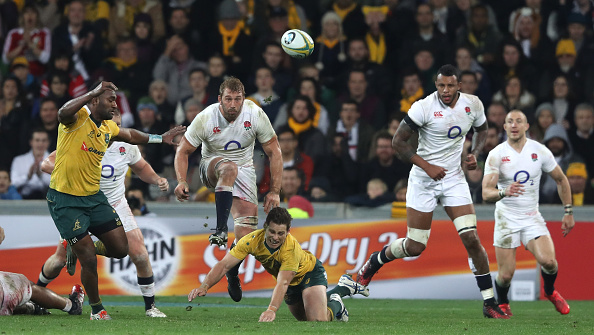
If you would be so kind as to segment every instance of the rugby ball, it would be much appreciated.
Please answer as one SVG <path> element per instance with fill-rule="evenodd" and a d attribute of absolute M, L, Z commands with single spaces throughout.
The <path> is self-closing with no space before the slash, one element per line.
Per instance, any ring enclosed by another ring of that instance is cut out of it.
<path fill-rule="evenodd" d="M 309 56 L 313 53 L 314 48 L 314 44 L 313 40 L 310 35 L 305 32 L 301 30 L 296 29 L 292 29 L 285 32 L 281 38 L 281 44 L 284 51 L 289 55 L 294 58 L 305 58 Z"/>

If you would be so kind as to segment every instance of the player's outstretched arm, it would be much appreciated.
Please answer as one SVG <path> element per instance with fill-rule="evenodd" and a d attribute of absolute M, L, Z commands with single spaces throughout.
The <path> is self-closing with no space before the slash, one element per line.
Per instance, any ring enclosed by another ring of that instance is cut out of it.
<path fill-rule="evenodd" d="M 177 126 L 160 135 L 148 134 L 134 129 L 128 128 L 120 128 L 119 134 L 112 139 L 112 141 L 121 141 L 126 142 L 131 144 L 164 143 L 174 146 L 177 146 L 178 143 L 174 142 L 174 139 L 177 135 L 182 134 L 186 131 L 186 126 Z"/>
<path fill-rule="evenodd" d="M 55 166 L 56 153 L 55 149 L 41 164 L 41 170 L 47 174 L 51 174 L 52 173 Z"/>
<path fill-rule="evenodd" d="M 189 157 L 197 148 L 190 144 L 184 135 L 181 140 L 176 152 L 174 160 L 174 168 L 178 184 L 175 189 L 174 192 L 178 201 L 182 202 L 189 199 L 189 187 L 187 183 L 187 179 L 188 161 Z"/>
<path fill-rule="evenodd" d="M 158 185 L 162 192 L 167 192 L 169 189 L 169 185 L 167 179 L 159 176 L 154 170 L 151 165 L 142 158 L 137 162 L 130 166 L 133 172 L 140 177 L 141 180 L 147 183 L 151 184 Z"/>
<path fill-rule="evenodd" d="M 481 152 L 486 142 L 487 134 L 488 130 L 488 126 L 487 121 L 480 126 L 474 129 L 473 142 L 473 147 L 470 152 L 467 156 L 466 161 L 468 170 L 473 170 L 477 168 L 477 163 L 476 158 Z"/>
<path fill-rule="evenodd" d="M 562 221 L 562 227 L 563 235 L 567 236 L 572 229 L 574 227 L 575 223 L 573 215 L 572 200 L 571 190 L 570 185 L 567 178 L 563 172 L 558 164 L 550 174 L 557 184 L 558 193 L 565 208 L 565 212 Z"/>
<path fill-rule="evenodd" d="M 69 124 L 74 123 L 77 119 L 77 113 L 80 109 L 94 98 L 98 97 L 106 91 L 116 91 L 117 87 L 111 82 L 102 81 L 96 88 L 89 92 L 81 96 L 68 101 L 59 109 L 58 114 L 58 119 L 60 123 L 65 124 Z"/>
<path fill-rule="evenodd" d="M 270 162 L 271 179 L 270 192 L 265 196 L 264 203 L 264 210 L 266 214 L 274 207 L 278 207 L 280 203 L 280 194 L 282 174 L 283 168 L 282 155 L 278 140 L 275 135 L 271 140 L 263 144 L 263 149 L 269 158 Z"/>
<path fill-rule="evenodd" d="M 271 301 L 266 311 L 262 313 L 259 319 L 259 322 L 273 322 L 276 316 L 276 312 L 280 306 L 289 286 L 295 275 L 295 271 L 279 271 L 277 278 L 277 282 L 272 295 Z"/>
<path fill-rule="evenodd" d="M 0 225 L 0 244 L 2 244 L 2 243 L 5 238 L 5 235 L 4 230 Z"/>
<path fill-rule="evenodd" d="M 193 289 L 188 295 L 188 301 L 190 302 L 194 299 L 199 296 L 205 296 L 209 288 L 213 286 L 218 283 L 227 272 L 242 261 L 228 253 L 227 253 L 224 258 L 215 265 L 209 272 L 206 276 L 200 287 Z"/>

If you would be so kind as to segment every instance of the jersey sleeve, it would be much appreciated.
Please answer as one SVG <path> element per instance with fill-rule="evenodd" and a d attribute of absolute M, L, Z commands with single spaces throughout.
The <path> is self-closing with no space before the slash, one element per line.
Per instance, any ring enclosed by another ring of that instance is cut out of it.
<path fill-rule="evenodd" d="M 255 126 L 255 130 L 257 138 L 260 143 L 266 143 L 272 139 L 276 135 L 274 130 L 268 117 L 264 111 L 260 108 L 258 108 L 257 117 L 257 121 Z"/>
<path fill-rule="evenodd" d="M 107 120 L 106 122 L 111 131 L 111 136 L 112 138 L 117 136 L 119 134 L 120 130 L 120 129 L 115 122 L 111 120 Z"/>
<path fill-rule="evenodd" d="M 77 129 L 89 118 L 89 114 L 85 108 L 83 107 L 76 113 L 77 117 L 76 121 L 70 124 L 62 124 L 64 128 L 67 132 Z"/>
<path fill-rule="evenodd" d="M 541 152 L 543 157 L 541 158 L 543 159 L 542 164 L 542 170 L 547 173 L 549 173 L 553 171 L 557 165 L 557 163 L 551 151 L 545 146 L 541 144 Z"/>
<path fill-rule="evenodd" d="M 478 97 L 475 97 L 474 106 L 475 111 L 476 111 L 474 120 L 473 125 L 474 128 L 480 127 L 482 125 L 487 121 L 484 109 L 484 105 Z"/>
<path fill-rule="evenodd" d="M 500 170 L 500 165 L 501 161 L 499 158 L 499 151 L 497 147 L 496 148 L 490 151 L 487 158 L 484 169 L 484 176 L 491 174 L 499 174 Z"/>
<path fill-rule="evenodd" d="M 140 160 L 142 157 L 139 149 L 138 146 L 134 145 L 131 145 L 129 149 L 129 151 L 127 155 L 129 160 L 129 165 L 131 165 L 135 164 L 140 161 Z"/>
<path fill-rule="evenodd" d="M 196 148 L 202 144 L 203 140 L 203 129 L 205 121 L 204 117 L 200 117 L 206 113 L 203 111 L 197 115 L 191 123 L 184 135 L 190 144 Z"/>
<path fill-rule="evenodd" d="M 252 249 L 248 243 L 250 239 L 251 239 L 253 234 L 247 234 L 242 238 L 238 241 L 234 248 L 232 248 L 229 252 L 232 256 L 240 260 L 244 260 L 247 256 L 253 252 Z M 251 244 L 254 245 L 254 243 Z"/>
<path fill-rule="evenodd" d="M 423 108 L 420 101 L 418 101 L 413 103 L 413 104 L 407 113 L 409 117 L 417 126 L 421 127 L 425 125 L 427 121 L 427 119 Z"/>

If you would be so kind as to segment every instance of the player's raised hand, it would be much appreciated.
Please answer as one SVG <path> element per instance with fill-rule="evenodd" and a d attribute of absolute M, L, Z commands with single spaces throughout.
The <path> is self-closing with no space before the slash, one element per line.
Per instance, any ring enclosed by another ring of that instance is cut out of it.
<path fill-rule="evenodd" d="M 425 171 L 429 177 L 436 181 L 438 181 L 444 178 L 446 174 L 447 169 L 437 166 L 430 164 L 428 164 L 428 166 L 425 170 Z"/>
<path fill-rule="evenodd" d="M 505 191 L 506 196 L 518 197 L 519 196 L 523 194 L 524 194 L 524 185 L 519 182 L 516 181 L 507 187 Z"/>
<path fill-rule="evenodd" d="M 188 295 L 188 300 L 190 303 L 194 299 L 199 296 L 205 296 L 207 292 L 207 290 L 203 287 L 202 286 L 192 290 Z"/>
<path fill-rule="evenodd" d="M 563 235 L 564 237 L 568 235 L 574 226 L 575 224 L 573 215 L 564 215 L 562 221 L 562 227 L 561 225 Z"/>
<path fill-rule="evenodd" d="M 276 314 L 273 310 L 268 309 L 260 315 L 259 322 L 271 322 L 275 320 Z"/>
<path fill-rule="evenodd" d="M 177 126 L 173 128 L 162 134 L 162 142 L 176 147 L 179 143 L 178 142 L 174 142 L 174 138 L 178 135 L 185 133 L 187 127 L 183 126 Z"/>
<path fill-rule="evenodd" d="M 157 180 L 157 184 L 159 188 L 162 192 L 167 192 L 169 189 L 169 184 L 167 179 L 165 178 L 160 178 Z"/>
<path fill-rule="evenodd" d="M 98 86 L 91 91 L 91 95 L 94 97 L 98 97 L 106 91 L 117 91 L 118 89 L 112 82 L 102 81 Z"/>
<path fill-rule="evenodd" d="M 475 154 L 468 154 L 466 159 L 467 169 L 470 170 L 475 170 L 477 167 L 477 161 L 475 156 L 473 155 Z"/>
<path fill-rule="evenodd" d="M 280 203 L 280 197 L 278 193 L 270 192 L 265 196 L 264 200 L 264 204 L 263 205 L 265 213 L 268 214 L 271 209 L 275 207 L 278 207 Z"/>
<path fill-rule="evenodd" d="M 183 181 L 179 182 L 174 191 L 174 195 L 175 194 L 178 201 L 182 202 L 186 200 L 189 200 L 189 187 L 187 183 L 188 182 Z"/>

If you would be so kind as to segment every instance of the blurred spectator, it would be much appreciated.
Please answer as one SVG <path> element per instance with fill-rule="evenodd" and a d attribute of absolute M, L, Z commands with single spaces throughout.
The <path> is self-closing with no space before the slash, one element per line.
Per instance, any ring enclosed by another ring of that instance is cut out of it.
<path fill-rule="evenodd" d="M 457 45 L 470 45 L 473 49 L 473 58 L 476 58 L 479 63 L 483 65 L 487 65 L 492 64 L 495 60 L 498 46 L 501 39 L 500 33 L 494 28 L 495 22 L 489 22 L 488 10 L 486 6 L 482 4 L 475 4 L 471 10 L 470 23 L 468 27 L 460 31 L 457 37 Z"/>
<path fill-rule="evenodd" d="M 70 77 L 66 71 L 60 70 L 55 70 L 49 73 L 47 78 L 49 87 L 47 97 L 52 99 L 56 101 L 57 105 L 60 107 L 73 98 L 69 94 Z"/>
<path fill-rule="evenodd" d="M 326 13 L 335 13 L 340 19 L 342 30 L 347 38 L 352 39 L 350 38 L 363 37 L 365 34 L 366 28 L 365 19 L 360 5 L 354 0 L 334 0 L 332 5 Z M 322 21 L 322 26 L 324 25 Z"/>
<path fill-rule="evenodd" d="M 497 128 L 499 136 L 499 143 L 502 143 L 506 138 L 506 134 L 503 128 L 508 110 L 506 108 L 502 103 L 498 102 L 494 102 L 490 104 L 487 110 L 487 120 L 493 123 Z"/>
<path fill-rule="evenodd" d="M 19 56 L 14 59 L 11 65 L 10 70 L 13 76 L 15 76 L 20 82 L 23 88 L 23 97 L 27 104 L 31 106 L 36 98 L 39 96 L 40 89 L 40 85 L 36 77 L 29 73 L 29 63 L 25 57 Z"/>
<path fill-rule="evenodd" d="M 188 46 L 185 41 L 175 34 L 167 40 L 167 45 L 163 54 L 157 62 L 153 70 L 153 75 L 155 79 L 159 79 L 165 81 L 168 86 L 168 102 L 175 106 L 179 100 L 192 94 L 192 90 L 189 83 L 189 72 L 195 68 L 207 68 L 205 63 L 197 61 L 190 56 Z"/>
<path fill-rule="evenodd" d="M 326 143 L 327 143 L 323 133 L 317 128 L 314 125 L 315 108 L 308 97 L 300 95 L 295 98 L 288 106 L 289 116 L 288 121 L 288 125 L 295 133 L 298 139 L 298 146 L 299 150 L 310 157 L 314 162 L 314 176 L 326 175 L 327 171 L 327 167 L 325 163 L 329 151 Z"/>
<path fill-rule="evenodd" d="M 36 129 L 43 129 L 47 133 L 49 142 L 48 149 L 49 152 L 53 152 L 56 149 L 58 133 L 58 107 L 57 103 L 54 99 L 50 98 L 43 98 L 40 103 L 40 109 L 38 117 L 34 121 L 31 128 Z"/>
<path fill-rule="evenodd" d="M 476 73 L 471 71 L 462 71 L 460 75 L 460 82 L 461 84 L 460 88 L 460 92 L 468 94 L 476 95 L 476 92 L 478 88 L 478 79 Z"/>
<path fill-rule="evenodd" d="M 572 85 L 573 83 L 568 80 L 567 76 L 563 74 L 558 74 L 552 83 L 552 89 L 550 92 L 548 101 L 551 102 L 554 108 L 556 122 L 561 125 L 567 130 L 574 126 L 574 112 L 577 101 L 574 94 L 575 89 Z"/>
<path fill-rule="evenodd" d="M 309 200 L 313 202 L 336 202 L 340 200 L 333 193 L 330 184 L 327 178 L 323 177 L 318 177 L 316 178 L 312 178 L 309 189 L 310 189 L 309 195 Z"/>
<path fill-rule="evenodd" d="M 553 105 L 550 103 L 541 103 L 536 109 L 535 115 L 535 119 L 534 123 L 530 125 L 529 132 L 530 138 L 543 144 L 544 135 L 546 131 L 550 125 L 556 122 Z"/>
<path fill-rule="evenodd" d="M 24 108 L 22 100 L 22 88 L 18 79 L 13 77 L 9 77 L 4 79 L 1 86 L 0 105 L 0 144 L 0 167 L 9 168 L 14 157 L 29 150 L 28 145 L 26 128 L 29 124 L 30 117 L 30 113 Z"/>
<path fill-rule="evenodd" d="M 403 37 L 408 36 L 415 25 L 414 18 L 414 12 L 403 3 L 407 1 L 391 0 L 384 0 L 383 2 L 389 11 L 386 15 L 386 20 L 384 24 L 389 41 L 387 40 L 388 54 L 393 55 L 401 45 Z M 385 65 L 390 66 L 390 63 Z"/>
<path fill-rule="evenodd" d="M 41 162 L 51 154 L 48 150 L 49 142 L 47 132 L 43 129 L 37 129 L 32 132 L 29 144 L 31 148 L 29 152 L 14 158 L 11 168 L 11 179 L 13 184 L 24 199 L 44 199 L 49 186 L 51 176 L 41 170 Z"/>
<path fill-rule="evenodd" d="M 176 116 L 174 121 L 175 108 L 174 105 L 170 104 L 167 99 L 169 90 L 166 82 L 158 79 L 151 82 L 148 92 L 150 97 L 156 105 L 161 115 L 161 119 L 168 124 L 172 124 L 173 121 L 176 124 L 181 124 L 184 119 L 183 113 L 179 118 Z"/>
<path fill-rule="evenodd" d="M 576 162 L 569 164 L 566 174 L 571 188 L 572 200 L 573 206 L 577 206 L 590 205 L 594 204 L 594 191 L 591 184 L 588 181 L 588 175 L 585 164 Z"/>
<path fill-rule="evenodd" d="M 153 23 L 150 15 L 145 13 L 139 13 L 134 16 L 134 23 L 132 29 L 132 36 L 137 46 L 137 56 L 139 62 L 150 65 L 151 69 L 159 58 L 161 52 L 160 47 L 163 41 L 163 36 L 155 36 L 153 32 Z"/>
<path fill-rule="evenodd" d="M 169 13 L 167 40 L 173 36 L 178 36 L 186 42 L 193 57 L 198 60 L 202 60 L 206 58 L 209 51 L 205 47 L 208 34 L 215 29 L 216 23 L 216 15 L 209 13 L 210 7 L 216 6 L 217 2 L 213 1 L 193 1 L 194 4 L 192 9 L 189 13 L 186 9 L 179 7 L 172 7 L 170 14 Z M 203 27 L 203 29 L 197 30 L 196 25 L 202 25 L 207 22 L 211 22 L 211 24 Z M 190 14 L 194 14 L 192 22 L 189 18 Z M 202 17 L 202 20 L 195 19 L 199 16 Z M 182 0 L 181 2 L 188 3 Z"/>
<path fill-rule="evenodd" d="M 254 34 L 258 36 L 266 36 L 266 40 L 272 40 L 273 36 L 278 37 L 274 40 L 278 41 L 284 32 L 289 29 L 299 29 L 304 31 L 308 31 L 308 19 L 303 8 L 292 0 L 266 0 L 255 2 Z"/>
<path fill-rule="evenodd" d="M 298 93 L 308 97 L 314 106 L 315 110 L 314 120 L 314 126 L 318 128 L 325 136 L 328 132 L 328 129 L 330 125 L 330 120 L 328 111 L 323 105 L 319 103 L 319 96 L 320 88 L 318 82 L 313 78 L 301 78 L 297 85 Z M 276 119 L 273 123 L 275 127 L 287 123 L 287 105 L 283 105 L 280 110 Z"/>
<path fill-rule="evenodd" d="M 423 89 L 421 80 L 418 73 L 413 69 L 404 70 L 402 76 L 402 88 L 400 94 L 401 99 L 395 105 L 397 106 L 397 110 L 404 113 L 408 113 L 408 111 L 414 102 L 421 99 L 426 96 L 425 92 Z"/>
<path fill-rule="evenodd" d="M 533 120 L 535 99 L 534 95 L 523 87 L 521 80 L 516 76 L 512 76 L 507 79 L 503 88 L 494 94 L 492 101 L 502 103 L 508 111 L 514 109 L 518 109 L 524 112 L 529 120 Z"/>
<path fill-rule="evenodd" d="M 591 32 L 594 28 L 594 4 L 589 0 L 566 0 L 559 3 L 561 4 L 560 17 L 557 19 L 560 21 L 559 26 L 564 27 L 567 25 L 569 17 L 574 14 L 580 15 L 584 18 L 586 27 Z"/>
<path fill-rule="evenodd" d="M 523 53 L 531 62 L 536 68 L 548 67 L 553 63 L 554 57 L 553 55 L 554 47 L 551 41 L 540 29 L 540 25 L 542 18 L 540 14 L 529 7 L 524 7 L 517 11 L 510 24 L 510 32 L 516 41 L 520 43 Z"/>
<path fill-rule="evenodd" d="M 134 216 L 143 216 L 147 215 L 154 216 L 154 214 L 149 211 L 146 205 L 145 200 L 144 191 L 139 188 L 129 188 L 126 193 L 126 199 L 131 210 Z"/>
<path fill-rule="evenodd" d="M 320 72 L 320 80 L 322 84 L 334 90 L 338 85 L 335 79 L 335 74 L 340 73 L 344 68 L 347 57 L 345 51 L 345 46 L 346 40 L 343 31 L 341 17 L 334 12 L 330 11 L 325 13 L 321 21 L 322 30 L 320 35 L 315 39 L 316 45 L 313 53 L 309 58 L 315 62 L 316 67 Z"/>
<path fill-rule="evenodd" d="M 183 107 L 187 100 L 192 99 L 196 100 L 201 103 L 205 107 L 217 102 L 217 96 L 209 94 L 207 91 L 207 87 L 209 82 L 209 78 L 205 69 L 199 68 L 194 68 L 189 73 L 189 84 L 192 90 L 192 94 L 180 100 L 177 105 L 175 114 L 175 124 L 180 124 L 184 121 L 180 121 L 185 118 Z M 173 120 L 168 120 L 169 124 L 173 124 Z"/>
<path fill-rule="evenodd" d="M 317 91 L 316 94 L 319 94 L 319 100 L 320 104 L 326 108 L 330 117 L 330 122 L 338 120 L 338 113 L 336 103 L 335 95 L 334 91 L 330 89 L 324 85 L 320 82 L 320 70 L 312 64 L 306 63 L 299 68 L 298 73 L 298 80 L 306 78 L 313 78 L 317 83 L 316 87 L 320 88 L 318 93 Z M 300 87 L 293 87 L 289 89 L 287 101 L 291 101 L 296 95 L 300 94 L 299 91 Z M 346 82 L 346 79 L 343 80 Z"/>
<path fill-rule="evenodd" d="M 68 95 L 74 98 L 78 97 L 84 94 L 88 91 L 85 80 L 78 70 L 75 70 L 72 58 L 75 57 L 66 51 L 55 51 L 49 65 L 48 73 L 51 73 L 56 70 L 64 71 L 69 74 Z M 48 97 L 50 90 L 47 78 L 42 80 L 40 92 L 41 97 Z"/>
<path fill-rule="evenodd" d="M 137 112 L 139 121 L 135 128 L 146 133 L 157 134 L 161 134 L 167 130 L 167 126 L 162 123 L 158 118 L 159 112 L 155 103 L 150 97 L 143 97 L 138 100 Z M 143 151 L 144 155 L 143 156 L 150 164 L 157 173 L 161 173 L 164 167 L 162 158 L 166 156 L 166 149 L 160 144 L 152 144 L 144 147 Z"/>
<path fill-rule="evenodd" d="M 490 151 L 496 147 L 499 143 L 499 135 L 497 131 L 497 128 L 494 123 L 488 121 L 488 126 L 487 137 L 483 148 L 476 159 L 479 164 L 484 164 Z M 470 141 L 465 142 L 470 148 L 471 144 Z"/>
<path fill-rule="evenodd" d="M 248 96 L 247 98 L 255 103 L 264 110 L 271 122 L 274 124 L 278 118 L 279 110 L 283 104 L 283 101 L 277 93 L 273 89 L 275 82 L 271 68 L 265 67 L 261 67 L 256 70 L 255 77 L 255 82 L 257 90 L 256 92 Z M 281 124 L 286 124 L 286 113 L 285 116 L 285 121 Z"/>
<path fill-rule="evenodd" d="M 386 127 L 384 127 L 392 137 L 393 137 L 399 126 L 401 122 L 407 114 L 400 112 L 395 112 L 393 113 L 392 113 L 388 121 L 388 123 Z"/>
<path fill-rule="evenodd" d="M 266 1 L 261 1 L 256 3 L 256 6 L 261 5 L 261 7 L 256 10 L 260 13 L 257 16 L 261 22 L 255 22 L 254 30 L 254 36 L 259 37 L 254 47 L 254 60 L 261 56 L 266 47 L 270 43 L 279 43 L 283 34 L 289 29 L 289 19 L 287 10 L 280 6 L 271 8 L 267 6 Z M 289 56 L 282 52 L 282 60 L 283 66 L 289 66 L 291 61 Z M 265 19 L 267 23 L 263 23 Z"/>
<path fill-rule="evenodd" d="M 475 73 L 478 84 L 477 91 L 473 94 L 478 96 L 486 107 L 490 104 L 492 95 L 491 84 L 491 80 L 485 71 L 473 57 L 470 47 L 461 46 L 456 49 L 455 60 L 456 65 L 461 72 L 469 71 Z"/>
<path fill-rule="evenodd" d="M 165 28 L 162 4 L 160 1 L 152 0 L 114 0 L 114 4 L 111 8 L 109 18 L 109 34 L 108 38 L 110 45 L 114 46 L 119 39 L 132 37 L 135 15 L 141 13 L 145 13 L 150 16 L 152 23 L 152 31 L 153 41 L 156 41 L 165 36 Z"/>
<path fill-rule="evenodd" d="M 102 37 L 95 29 L 94 23 L 85 19 L 85 5 L 82 1 L 74 0 L 67 6 L 66 20 L 53 31 L 52 49 L 60 53 L 65 53 L 71 56 L 70 62 L 74 65 L 66 70 L 70 73 L 73 68 L 80 74 L 85 81 L 90 80 L 90 75 L 101 65 L 103 58 L 107 53 L 104 53 Z M 99 12 L 104 11 L 106 16 L 109 9 L 107 3 L 103 1 L 98 1 L 94 4 L 102 8 L 97 10 L 94 14 L 99 16 Z M 93 6 L 87 6 L 89 10 Z"/>
<path fill-rule="evenodd" d="M 0 167 L 0 200 L 21 200 L 22 198 L 18 192 L 15 186 L 11 185 L 10 176 L 7 169 Z"/>
<path fill-rule="evenodd" d="M 207 87 L 207 91 L 209 95 L 217 96 L 218 98 L 219 93 L 219 89 L 221 84 L 227 77 L 226 73 L 227 69 L 225 62 L 222 56 L 218 55 L 214 55 L 209 58 L 208 62 L 208 66 L 209 82 Z"/>
<path fill-rule="evenodd" d="M 568 18 L 568 27 L 567 25 L 568 36 L 573 42 L 577 53 L 576 66 L 581 69 L 584 70 L 591 66 L 592 59 L 594 59 L 594 38 L 591 31 L 587 34 L 586 32 L 587 28 L 587 22 L 585 16 L 575 13 L 571 13 Z"/>
<path fill-rule="evenodd" d="M 288 205 L 288 211 L 294 219 L 303 219 L 312 218 L 314 215 L 314 209 L 312 203 L 304 197 L 299 195 L 295 195 L 289 198 Z"/>
<path fill-rule="evenodd" d="M 365 38 L 369 52 L 369 60 L 374 63 L 382 65 L 387 58 L 387 39 L 384 30 L 384 25 L 388 9 L 384 7 L 363 6 L 363 12 L 365 16 L 365 22 L 367 25 L 367 31 Z"/>
<path fill-rule="evenodd" d="M 546 131 L 543 141 L 546 147 L 551 151 L 557 162 L 565 174 L 570 163 L 578 162 L 582 162 L 582 159 L 574 154 L 567 134 L 563 126 L 557 124 L 553 124 Z M 560 203 L 557 193 L 557 185 L 554 179 L 547 174 L 542 177 L 540 191 L 540 203 L 550 204 L 551 203 Z"/>
<path fill-rule="evenodd" d="M 452 50 L 449 42 L 447 36 L 439 31 L 435 26 L 433 12 L 430 5 L 426 3 L 422 3 L 417 6 L 415 18 L 417 25 L 417 29 L 411 33 L 402 44 L 409 52 L 400 53 L 400 57 L 399 64 L 403 67 L 409 67 L 413 65 L 414 57 L 419 50 L 427 50 L 435 57 L 435 63 L 442 64 L 450 62 L 451 54 Z"/>
<path fill-rule="evenodd" d="M 28 4 L 23 7 L 19 20 L 19 27 L 9 31 L 5 41 L 2 57 L 5 64 L 10 64 L 17 56 L 24 56 L 29 62 L 30 73 L 36 76 L 41 76 L 45 71 L 45 64 L 47 64 L 50 58 L 52 46 L 51 39 L 51 33 L 48 28 L 43 28 L 39 19 L 39 14 L 36 8 L 32 4 Z"/>
<path fill-rule="evenodd" d="M 331 146 L 332 154 L 330 158 L 330 172 L 327 176 L 331 186 L 331 191 L 341 202 L 347 196 L 355 194 L 358 192 L 359 171 L 360 166 L 350 155 L 348 143 L 348 139 L 341 134 L 336 134 L 332 137 L 329 137 L 331 141 Z"/>
<path fill-rule="evenodd" d="M 562 39 L 558 41 L 556 49 L 556 57 L 557 61 L 555 65 L 544 72 L 540 81 L 540 96 L 544 98 L 548 96 L 551 84 L 559 74 L 565 74 L 572 87 L 583 87 L 583 78 L 585 74 L 583 70 L 576 67 L 576 58 L 577 54 L 575 45 L 571 39 Z"/>
<path fill-rule="evenodd" d="M 302 184 L 302 177 L 299 171 L 296 167 L 288 167 L 283 169 L 281 183 L 281 201 L 288 202 L 290 198 L 296 195 L 304 195 Z"/>
<path fill-rule="evenodd" d="M 394 188 L 394 192 L 396 199 L 396 201 L 401 202 L 405 202 L 406 200 L 406 196 L 408 180 L 407 178 L 403 179 L 402 179 L 397 182 Z"/>
<path fill-rule="evenodd" d="M 184 122 L 181 124 L 188 127 L 197 115 L 204 109 L 204 105 L 199 101 L 193 98 L 189 98 L 191 99 L 186 100 L 183 107 L 185 118 Z"/>
<path fill-rule="evenodd" d="M 437 71 L 435 59 L 433 53 L 428 49 L 420 49 L 415 53 L 414 58 L 414 65 L 421 79 L 423 87 L 424 93 L 427 95 L 435 91 L 436 89 L 435 83 L 436 79 L 436 75 L 435 74 Z"/>
<path fill-rule="evenodd" d="M 355 206 L 373 207 L 377 207 L 385 204 L 393 202 L 395 199 L 395 195 L 393 192 L 389 191 L 385 183 L 380 179 L 371 179 L 367 184 L 365 194 L 359 194 L 351 196 L 345 198 L 345 203 Z"/>
<path fill-rule="evenodd" d="M 396 156 L 395 150 L 392 147 L 392 136 L 386 131 L 381 131 L 376 134 L 375 139 L 374 151 L 371 156 L 368 162 L 363 163 L 360 174 L 360 191 L 363 191 L 369 180 L 377 178 L 383 181 L 389 190 L 393 190 L 396 184 L 399 180 L 407 178 L 412 165 L 399 160 Z"/>
<path fill-rule="evenodd" d="M 304 177 L 303 184 L 303 191 L 309 191 L 309 184 L 312 178 L 314 170 L 314 162 L 309 156 L 299 151 L 297 138 L 293 130 L 287 126 L 283 126 L 276 131 L 282 154 L 283 168 L 291 167 L 295 167 L 300 171 L 300 175 Z M 268 192 L 270 184 L 270 168 L 268 159 L 265 168 L 264 177 L 259 188 L 259 193 L 264 194 Z"/>
<path fill-rule="evenodd" d="M 365 121 L 376 129 L 381 129 L 385 124 L 387 120 L 387 117 L 384 104 L 380 98 L 372 92 L 367 92 L 368 82 L 364 72 L 360 70 L 352 70 L 349 75 L 347 84 L 348 90 L 340 96 L 337 101 L 341 104 L 348 100 L 354 100 L 357 104 L 361 119 Z"/>
<path fill-rule="evenodd" d="M 592 105 L 585 103 L 581 103 L 575 109 L 575 123 L 576 127 L 568 132 L 569 139 L 575 152 L 585 159 L 587 170 L 588 168 L 588 175 L 594 176 L 594 157 L 593 153 L 594 143 L 594 108 Z"/>
<path fill-rule="evenodd" d="M 284 67 L 282 63 L 283 57 L 286 56 L 282 49 L 281 45 L 277 42 L 270 42 L 265 45 L 261 56 L 263 60 L 262 66 L 268 67 L 272 72 L 274 79 L 274 83 L 273 90 L 284 100 L 293 81 L 293 77 L 289 70 Z"/>
<path fill-rule="evenodd" d="M 524 0 L 524 6 L 513 10 L 509 16 L 509 26 L 508 31 L 513 31 L 513 25 L 516 19 L 520 14 L 524 8 L 530 9 L 539 16 L 540 19 L 539 22 L 535 22 L 539 29 L 540 34 L 545 35 L 551 40 L 558 40 L 558 32 L 554 22 L 548 19 L 554 6 L 557 6 L 552 1 L 547 4 L 543 4 L 543 0 Z M 554 30 L 554 35 L 548 34 L 549 31 L 553 32 Z"/>
<path fill-rule="evenodd" d="M 242 15 L 235 0 L 223 0 L 218 8 L 218 29 L 214 30 L 208 44 L 211 55 L 218 54 L 222 55 L 228 68 L 229 72 L 241 80 L 246 81 L 252 64 L 253 43 L 252 38 L 246 30 L 245 23 L 242 19 Z"/>
<path fill-rule="evenodd" d="M 502 44 L 501 52 L 498 57 L 496 65 L 492 67 L 493 70 L 491 76 L 493 83 L 492 87 L 496 90 L 500 90 L 505 86 L 505 81 L 513 76 L 517 76 L 528 91 L 538 94 L 539 84 L 539 74 L 531 61 L 524 56 L 520 43 L 512 39 L 507 39 Z"/>
<path fill-rule="evenodd" d="M 360 118 L 361 115 L 358 109 L 357 101 L 347 100 L 341 104 L 340 118 L 334 127 L 330 129 L 328 138 L 334 138 L 335 135 L 343 136 L 347 140 L 348 146 L 348 151 L 352 159 L 357 162 L 366 162 L 368 159 L 370 146 L 371 146 L 374 130 L 368 123 Z"/>

